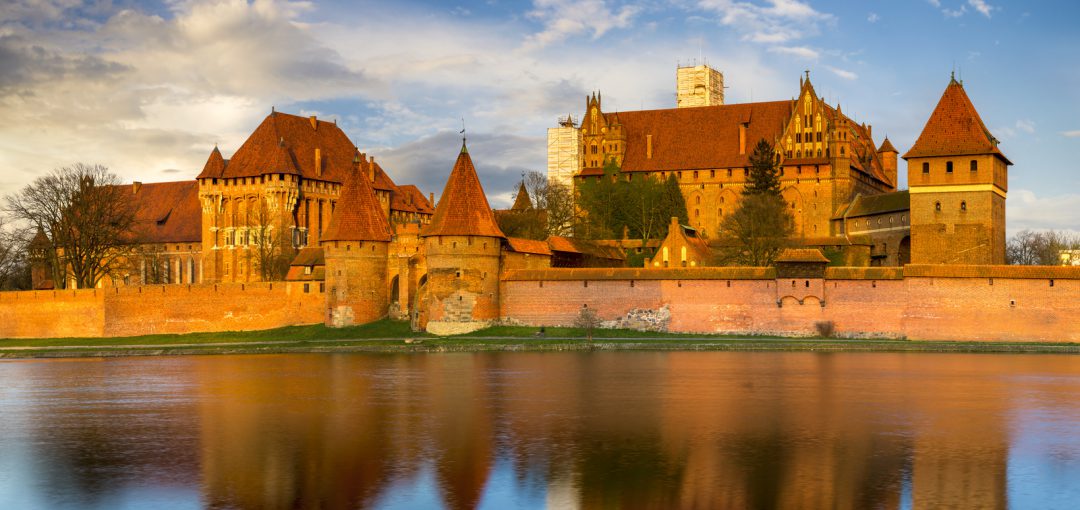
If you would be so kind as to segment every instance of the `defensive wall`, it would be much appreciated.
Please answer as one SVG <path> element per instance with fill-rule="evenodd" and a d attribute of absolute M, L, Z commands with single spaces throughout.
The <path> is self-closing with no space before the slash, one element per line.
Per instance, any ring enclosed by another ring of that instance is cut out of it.
<path fill-rule="evenodd" d="M 828 268 L 823 278 L 777 278 L 776 268 L 679 268 L 646 270 L 629 268 L 512 270 L 502 275 L 502 318 L 537 326 L 572 325 L 585 305 L 603 320 L 614 320 L 637 311 L 667 308 L 670 315 L 667 331 L 682 332 L 799 336 L 817 334 L 816 324 L 832 322 L 836 336 L 896 338 L 923 340 L 1080 342 L 1080 268 L 1060 267 L 907 265 L 902 268 Z"/>
<path fill-rule="evenodd" d="M 326 306 L 325 295 L 318 282 L 273 282 L 269 283 L 237 283 L 223 284 L 130 286 L 92 289 L 9 292 L 0 292 L 0 338 L 99 337 L 268 329 L 293 325 L 323 323 Z"/>

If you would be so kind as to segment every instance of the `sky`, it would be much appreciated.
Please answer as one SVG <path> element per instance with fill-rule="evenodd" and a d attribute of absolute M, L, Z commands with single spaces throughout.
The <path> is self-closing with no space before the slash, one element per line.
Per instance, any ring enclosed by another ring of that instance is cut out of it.
<path fill-rule="evenodd" d="M 463 118 L 471 154 L 493 206 L 508 206 L 522 171 L 546 169 L 546 129 L 568 113 L 580 118 L 587 93 L 601 91 L 605 110 L 673 108 L 676 65 L 706 62 L 724 73 L 727 103 L 791 99 L 807 69 L 818 93 L 858 121 L 872 125 L 877 144 L 887 135 L 902 154 L 912 146 L 954 71 L 1011 162 L 1007 216 L 1010 233 L 1024 228 L 1080 231 L 1080 32 L 1080 2 L 981 0 L 639 0 L 540 0 L 513 2 L 362 1 L 188 0 L 78 2 L 74 0 L 0 0 L 0 196 L 14 192 L 53 168 L 78 162 L 104 164 L 127 181 L 152 182 L 195 178 L 216 143 L 228 158 L 272 109 L 335 120 L 362 151 L 372 154 L 399 184 L 415 183 L 425 192 L 440 193 L 458 152 Z"/>

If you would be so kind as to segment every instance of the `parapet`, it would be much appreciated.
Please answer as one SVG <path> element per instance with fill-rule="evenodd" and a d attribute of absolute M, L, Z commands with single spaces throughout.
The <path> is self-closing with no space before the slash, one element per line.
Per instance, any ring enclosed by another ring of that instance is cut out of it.
<path fill-rule="evenodd" d="M 1080 280 L 1080 266 L 1032 266 L 1010 265 L 956 265 L 934 264 L 913 264 L 904 266 L 903 273 L 905 277 L 963 278 L 996 278 L 1019 279 L 1073 279 Z"/>
<path fill-rule="evenodd" d="M 502 276 L 503 281 L 535 281 L 544 280 L 548 281 L 569 280 L 768 280 L 777 278 L 775 268 L 769 267 L 697 267 L 693 268 L 667 268 L 655 269 L 633 268 L 564 268 L 508 270 Z"/>

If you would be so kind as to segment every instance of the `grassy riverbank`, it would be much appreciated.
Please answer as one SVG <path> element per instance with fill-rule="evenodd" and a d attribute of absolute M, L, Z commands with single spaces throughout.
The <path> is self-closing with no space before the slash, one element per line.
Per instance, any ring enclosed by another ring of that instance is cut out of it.
<path fill-rule="evenodd" d="M 405 322 L 384 320 L 367 325 L 347 328 L 328 328 L 322 325 L 300 326 L 259 331 L 99 338 L 0 339 L 0 358 L 99 357 L 157 355 L 329 352 L 432 352 L 624 350 L 746 351 L 755 350 L 805 351 L 964 352 L 1035 353 L 1080 353 L 1080 344 L 1056 343 L 937 342 L 892 340 L 757 337 L 682 334 L 596 329 L 591 342 L 586 339 L 584 330 L 576 328 L 546 328 L 543 336 L 538 335 L 539 328 L 498 326 L 459 336 L 441 337 L 412 332 Z"/>

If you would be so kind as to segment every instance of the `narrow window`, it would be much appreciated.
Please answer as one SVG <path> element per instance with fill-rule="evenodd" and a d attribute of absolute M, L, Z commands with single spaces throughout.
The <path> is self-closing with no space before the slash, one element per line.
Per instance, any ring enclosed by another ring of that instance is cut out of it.
<path fill-rule="evenodd" d="M 977 160 L 971 160 L 970 163 L 970 171 L 973 172 L 977 172 L 978 168 L 978 164 Z"/>
<path fill-rule="evenodd" d="M 929 174 L 929 163 L 927 162 L 923 162 L 922 165 L 922 173 L 925 174 Z"/>
<path fill-rule="evenodd" d="M 960 209 L 963 213 L 964 212 L 967 210 L 966 201 L 962 201 L 960 205 Z"/>
<path fill-rule="evenodd" d="M 953 162 L 949 160 L 946 164 L 946 173 L 953 173 Z"/>
<path fill-rule="evenodd" d="M 935 205 L 935 210 L 940 212 L 941 210 L 941 204 L 940 202 L 936 202 Z"/>

